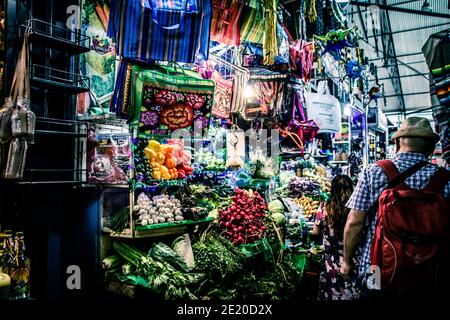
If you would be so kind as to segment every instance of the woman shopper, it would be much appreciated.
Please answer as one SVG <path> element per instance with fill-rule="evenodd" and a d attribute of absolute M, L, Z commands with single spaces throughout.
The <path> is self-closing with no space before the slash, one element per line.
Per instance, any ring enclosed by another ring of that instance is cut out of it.
<path fill-rule="evenodd" d="M 336 175 L 332 181 L 331 186 L 331 195 L 329 200 L 322 206 L 321 210 L 318 214 L 312 233 L 314 235 L 323 235 L 324 254 L 320 272 L 319 283 L 319 300 L 351 300 L 359 298 L 359 293 L 352 283 L 344 280 L 339 271 L 343 258 L 343 233 L 349 211 L 345 206 L 353 191 L 353 183 L 350 177 L 345 175 Z"/>

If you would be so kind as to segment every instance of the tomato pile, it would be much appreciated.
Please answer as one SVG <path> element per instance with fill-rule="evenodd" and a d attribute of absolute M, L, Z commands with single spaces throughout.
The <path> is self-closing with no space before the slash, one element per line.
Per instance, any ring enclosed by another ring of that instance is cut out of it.
<path fill-rule="evenodd" d="M 232 203 L 227 209 L 219 209 L 219 227 L 223 230 L 222 235 L 230 240 L 233 244 L 242 244 L 254 242 L 263 238 L 266 230 L 266 227 L 264 222 L 268 208 L 266 203 L 258 192 L 246 191 L 241 189 L 237 189 L 235 194 L 232 198 Z"/>

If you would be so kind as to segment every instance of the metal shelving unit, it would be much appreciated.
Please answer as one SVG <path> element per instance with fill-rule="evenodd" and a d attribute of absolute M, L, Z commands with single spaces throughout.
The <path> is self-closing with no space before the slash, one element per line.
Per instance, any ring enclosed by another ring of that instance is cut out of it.
<path fill-rule="evenodd" d="M 31 84 L 42 88 L 53 89 L 60 89 L 69 91 L 73 93 L 80 93 L 89 91 L 90 87 L 90 80 L 88 77 L 40 65 L 34 64 L 31 67 L 30 78 Z"/>
<path fill-rule="evenodd" d="M 69 184 L 78 185 L 86 182 L 86 168 L 83 159 L 86 153 L 86 149 L 88 126 L 86 122 L 70 120 L 65 120 L 41 117 L 37 117 L 36 122 L 35 139 L 35 145 L 29 149 L 29 159 L 27 159 L 28 166 L 25 169 L 23 179 L 17 184 L 27 185 L 54 184 Z M 45 159 L 48 148 L 56 147 L 60 144 L 68 144 L 67 149 L 73 149 L 73 160 L 59 164 L 57 159 Z"/>
<path fill-rule="evenodd" d="M 21 37 L 28 32 L 30 41 L 42 44 L 55 49 L 73 54 L 80 54 L 90 51 L 91 43 L 90 37 L 83 33 L 78 31 L 74 31 L 64 27 L 53 24 L 37 19 L 30 19 L 20 25 L 19 36 Z"/>
<path fill-rule="evenodd" d="M 90 87 L 90 78 L 77 73 L 76 60 L 74 56 L 90 51 L 91 43 L 90 37 L 78 30 L 72 30 L 60 25 L 37 19 L 29 19 L 20 24 L 18 32 L 19 39 L 28 34 L 30 45 L 29 63 L 30 67 L 30 85 L 34 90 L 31 95 L 32 107 L 37 116 L 35 135 L 35 142 L 29 149 L 23 179 L 16 183 L 22 185 L 45 185 L 56 184 L 81 186 L 87 182 L 86 154 L 87 149 L 88 122 L 72 120 L 76 117 L 65 103 L 71 103 L 70 96 L 76 94 L 89 91 Z M 49 108 L 50 95 L 62 95 L 64 101 L 59 110 Z M 42 92 L 44 101 L 36 103 L 40 98 Z M 56 160 L 55 151 L 62 154 Z"/>

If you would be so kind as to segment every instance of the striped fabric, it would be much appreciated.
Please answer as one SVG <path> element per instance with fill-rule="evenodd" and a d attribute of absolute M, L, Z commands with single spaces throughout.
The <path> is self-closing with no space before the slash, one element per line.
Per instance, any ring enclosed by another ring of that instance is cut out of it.
<path fill-rule="evenodd" d="M 153 60 L 185 62 L 190 63 L 195 62 L 198 58 L 207 60 L 208 56 L 210 23 L 211 19 L 211 1 L 206 0 L 112 0 L 108 29 L 108 36 L 115 39 L 118 54 L 126 58 L 148 62 Z"/>
<path fill-rule="evenodd" d="M 263 44 L 264 34 L 264 12 L 263 3 L 257 0 L 250 0 L 247 8 L 245 8 L 248 13 L 244 18 L 243 24 L 241 27 L 241 40 L 254 43 Z"/>
<path fill-rule="evenodd" d="M 211 27 L 211 40 L 232 46 L 238 46 L 240 43 L 240 30 L 239 32 L 240 21 L 244 0 L 212 0 L 212 5 L 213 9 Z"/>
<path fill-rule="evenodd" d="M 273 65 L 275 61 L 275 57 L 279 54 L 278 48 L 277 33 L 277 0 L 265 0 L 264 6 L 265 8 L 264 33 L 263 42 L 264 42 L 263 46 L 264 64 L 267 65 Z"/>
<path fill-rule="evenodd" d="M 248 81 L 250 78 L 250 72 L 247 71 L 245 72 L 239 70 L 235 70 L 233 85 L 233 91 L 231 109 L 231 113 L 236 113 L 245 114 L 245 98 L 244 91 Z"/>

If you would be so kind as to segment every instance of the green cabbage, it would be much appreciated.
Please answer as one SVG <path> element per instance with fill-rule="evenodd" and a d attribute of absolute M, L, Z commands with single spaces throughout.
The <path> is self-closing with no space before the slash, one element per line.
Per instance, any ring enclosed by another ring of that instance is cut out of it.
<path fill-rule="evenodd" d="M 284 207 L 281 201 L 279 200 L 272 200 L 268 205 L 268 209 L 272 214 L 275 213 L 284 213 Z"/>
<path fill-rule="evenodd" d="M 285 222 L 286 221 L 285 216 L 283 213 L 277 212 L 271 215 L 272 220 L 274 220 L 277 225 L 283 225 Z"/>

